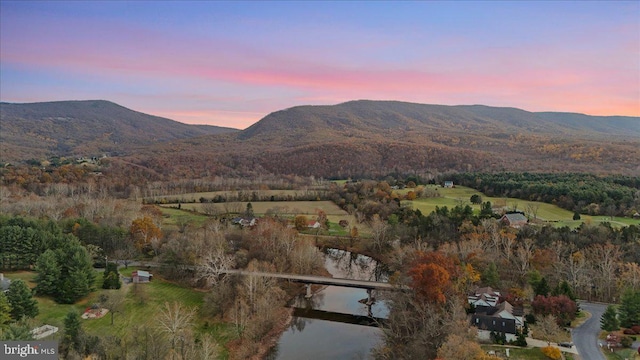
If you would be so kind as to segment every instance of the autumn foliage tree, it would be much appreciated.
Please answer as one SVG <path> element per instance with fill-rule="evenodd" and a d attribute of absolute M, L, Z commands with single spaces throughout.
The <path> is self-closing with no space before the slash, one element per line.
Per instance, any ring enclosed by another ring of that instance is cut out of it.
<path fill-rule="evenodd" d="M 149 251 L 152 249 L 154 241 L 159 241 L 162 237 L 162 231 L 156 226 L 151 217 L 145 215 L 144 217 L 133 220 L 130 229 L 130 234 L 136 247 L 141 251 Z"/>
<path fill-rule="evenodd" d="M 432 303 L 444 303 L 446 300 L 446 295 L 452 288 L 452 282 L 457 276 L 459 272 L 453 258 L 447 256 L 439 252 L 421 253 L 418 258 L 408 272 L 411 279 L 411 285 L 418 296 Z"/>
<path fill-rule="evenodd" d="M 537 295 L 531 305 L 536 314 L 545 316 L 548 315 L 552 315 L 558 320 L 558 325 L 563 326 L 569 325 L 576 317 L 577 313 L 577 304 L 566 296 L 565 295 L 544 297 L 546 296 Z"/>

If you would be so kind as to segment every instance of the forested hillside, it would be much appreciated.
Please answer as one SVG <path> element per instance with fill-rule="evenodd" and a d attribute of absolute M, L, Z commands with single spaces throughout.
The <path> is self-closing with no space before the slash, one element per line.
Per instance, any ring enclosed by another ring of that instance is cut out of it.
<path fill-rule="evenodd" d="M 234 132 L 238 130 L 213 126 L 189 125 L 168 119 L 137 112 L 108 101 L 97 100 L 93 101 L 67 101 L 19 104 L 9 103 L 0 103 L 0 117 L 2 121 L 2 130 L 0 134 L 0 162 L 34 159 L 41 160 L 55 156 L 77 156 L 92 157 L 107 154 L 112 156 L 130 153 L 132 150 L 155 143 L 198 136 Z"/>

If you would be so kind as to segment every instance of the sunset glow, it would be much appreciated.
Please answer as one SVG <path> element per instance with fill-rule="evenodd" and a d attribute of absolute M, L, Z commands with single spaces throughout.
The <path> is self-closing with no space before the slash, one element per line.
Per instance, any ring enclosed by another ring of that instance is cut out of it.
<path fill-rule="evenodd" d="M 433 104 L 475 104 L 516 107 L 531 111 L 561 111 L 591 114 L 640 116 L 640 1 L 606 2 L 240 2 L 28 2 L 0 1 L 0 100 L 7 102 L 28 102 L 95 99 L 109 100 L 132 109 L 187 123 L 207 124 L 244 129 L 274 111 L 298 105 L 331 104 L 357 99 L 394 100 Z"/>

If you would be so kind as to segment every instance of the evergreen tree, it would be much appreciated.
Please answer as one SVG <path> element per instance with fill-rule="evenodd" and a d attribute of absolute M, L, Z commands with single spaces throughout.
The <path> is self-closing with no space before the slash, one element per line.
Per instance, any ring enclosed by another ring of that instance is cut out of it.
<path fill-rule="evenodd" d="M 600 325 L 601 323 L 601 329 L 607 331 L 614 331 L 619 329 L 620 323 L 617 317 L 617 313 L 615 308 L 613 305 L 609 305 L 606 309 L 601 318 Z"/>
<path fill-rule="evenodd" d="M 58 264 L 58 260 L 55 252 L 51 250 L 47 250 L 37 259 L 36 270 L 38 273 L 35 280 L 37 284 L 35 290 L 38 295 L 45 295 L 56 296 L 60 286 L 61 272 L 60 266 Z"/>
<path fill-rule="evenodd" d="M 18 321 L 26 317 L 33 318 L 39 313 L 38 309 L 37 302 L 32 296 L 32 293 L 24 281 L 20 280 L 13 280 L 10 285 L 7 294 L 7 298 L 11 308 L 11 316 L 14 320 Z"/>
<path fill-rule="evenodd" d="M 620 325 L 626 328 L 631 327 L 635 325 L 640 325 L 640 290 L 627 289 L 623 294 L 621 298 L 621 303 L 618 310 L 620 322 Z"/>
<path fill-rule="evenodd" d="M 248 204 L 247 202 L 246 208 L 244 213 L 244 217 L 249 219 L 254 217 L 254 213 L 252 204 L 249 202 Z"/>
<path fill-rule="evenodd" d="M 11 313 L 11 306 L 4 292 L 0 291 L 0 329 L 5 328 L 8 324 L 12 322 Z"/>
<path fill-rule="evenodd" d="M 102 289 L 120 289 L 121 285 L 119 274 L 117 268 L 117 264 L 113 263 L 108 263 L 103 274 L 103 280 Z"/>
<path fill-rule="evenodd" d="M 80 317 L 76 311 L 72 309 L 66 316 L 64 322 L 64 331 L 63 346 L 67 351 L 71 348 L 80 353 L 81 342 L 82 338 L 82 329 L 80 319 Z"/>
<path fill-rule="evenodd" d="M 5 328 L 0 328 L 0 340 L 9 341 L 24 341 L 33 340 L 33 336 L 31 332 L 31 328 L 23 322 L 13 322 Z"/>
<path fill-rule="evenodd" d="M 556 286 L 552 292 L 553 297 L 554 296 L 564 295 L 566 296 L 573 301 L 576 301 L 577 299 L 571 288 L 570 284 L 565 280 L 564 279 L 561 283 Z"/>
<path fill-rule="evenodd" d="M 500 282 L 500 277 L 497 268 L 496 264 L 492 261 L 483 272 L 482 275 L 482 281 L 489 286 L 494 287 L 498 287 L 498 286 Z"/>
<path fill-rule="evenodd" d="M 550 289 L 545 277 L 542 277 L 538 283 L 534 286 L 534 292 L 536 296 L 539 295 L 545 296 L 545 297 L 549 295 Z"/>

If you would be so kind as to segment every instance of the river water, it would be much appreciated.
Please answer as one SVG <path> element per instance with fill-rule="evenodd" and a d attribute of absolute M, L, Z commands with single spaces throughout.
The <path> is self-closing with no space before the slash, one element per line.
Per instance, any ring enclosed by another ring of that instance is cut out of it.
<path fill-rule="evenodd" d="M 283 333 L 278 343 L 267 357 L 268 360 L 318 359 L 368 359 L 372 349 L 381 343 L 382 331 L 378 328 L 328 320 L 313 319 L 299 316 L 294 316 L 292 323 L 288 330 Z M 367 305 L 359 301 L 367 298 L 367 290 L 332 286 L 328 286 L 315 293 L 310 300 L 301 295 L 292 301 L 292 306 L 303 309 L 311 309 L 324 311 L 327 318 L 332 318 L 330 312 L 353 315 L 368 316 L 368 310 Z M 325 267 L 335 278 L 349 278 L 361 280 L 380 281 L 387 281 L 386 270 L 370 257 L 334 249 L 327 249 L 325 257 Z M 389 313 L 384 301 L 377 300 L 371 307 L 371 315 L 378 318 L 386 318 Z"/>

